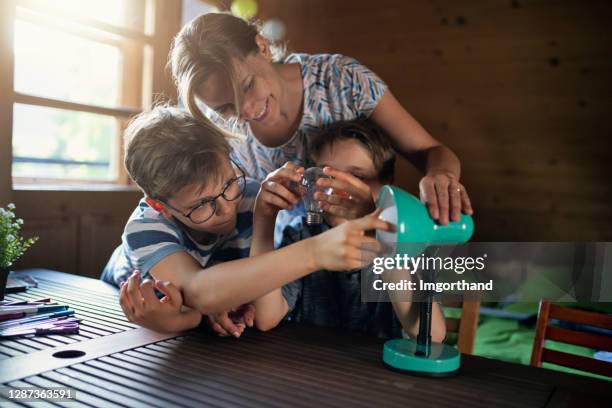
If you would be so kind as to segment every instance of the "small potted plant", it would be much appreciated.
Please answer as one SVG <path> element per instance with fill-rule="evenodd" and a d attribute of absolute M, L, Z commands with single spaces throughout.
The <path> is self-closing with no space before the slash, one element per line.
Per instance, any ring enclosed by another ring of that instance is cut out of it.
<path fill-rule="evenodd" d="M 15 205 L 11 203 L 7 205 L 6 209 L 0 207 L 0 300 L 4 299 L 4 294 L 10 268 L 15 260 L 16 260 L 32 245 L 39 239 L 36 237 L 26 239 L 20 236 L 20 231 L 24 220 L 15 218 Z"/>

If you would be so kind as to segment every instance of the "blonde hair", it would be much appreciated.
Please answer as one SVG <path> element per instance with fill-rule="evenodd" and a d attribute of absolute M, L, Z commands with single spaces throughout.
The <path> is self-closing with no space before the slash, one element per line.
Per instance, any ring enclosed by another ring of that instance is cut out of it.
<path fill-rule="evenodd" d="M 180 109 L 164 106 L 158 106 L 133 118 L 124 132 L 125 146 L 125 166 L 131 178 L 149 197 L 164 201 L 169 199 L 183 188 L 196 183 L 203 190 L 208 183 L 217 183 L 222 177 L 222 173 L 229 158 L 230 150 L 224 133 L 211 124 L 200 121 Z"/>
<path fill-rule="evenodd" d="M 193 116 L 203 121 L 208 121 L 197 105 L 196 96 L 197 88 L 214 73 L 219 72 L 227 73 L 233 88 L 234 102 L 236 113 L 239 117 L 243 99 L 243 93 L 233 65 L 235 60 L 242 61 L 248 56 L 259 51 L 256 41 L 256 36 L 261 33 L 260 25 L 256 22 L 244 20 L 228 13 L 206 13 L 195 18 L 184 26 L 174 39 L 169 58 L 169 64 L 181 101 Z M 273 43 L 269 45 L 275 62 L 282 60 L 285 53 L 285 46 Z"/>

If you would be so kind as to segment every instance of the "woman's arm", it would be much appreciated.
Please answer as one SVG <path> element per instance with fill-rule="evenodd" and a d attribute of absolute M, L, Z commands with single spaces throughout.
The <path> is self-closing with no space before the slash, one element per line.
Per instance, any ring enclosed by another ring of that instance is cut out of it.
<path fill-rule="evenodd" d="M 452 151 L 434 138 L 404 109 L 388 89 L 379 102 L 371 115 L 371 119 L 387 132 L 399 152 L 425 174 L 419 185 L 421 197 L 428 207 L 430 216 L 444 225 L 448 223 L 450 210 L 450 219 L 458 221 L 462 210 L 469 215 L 473 213 L 470 201 L 465 188 L 459 183 L 461 168 L 458 158 Z"/>

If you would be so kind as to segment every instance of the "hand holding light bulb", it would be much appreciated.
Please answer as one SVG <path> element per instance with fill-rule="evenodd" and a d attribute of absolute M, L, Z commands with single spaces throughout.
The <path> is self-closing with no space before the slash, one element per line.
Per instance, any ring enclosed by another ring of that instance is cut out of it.
<path fill-rule="evenodd" d="M 254 212 L 257 217 L 275 218 L 278 212 L 283 209 L 290 210 L 301 200 L 300 194 L 296 187 L 301 180 L 304 168 L 291 162 L 288 162 L 280 168 L 272 172 L 262 181 L 260 190 L 257 196 L 255 206 Z"/>
<path fill-rule="evenodd" d="M 319 179 L 317 183 L 321 189 L 326 188 L 332 191 L 328 194 L 316 193 L 314 198 L 319 201 L 321 209 L 326 213 L 336 218 L 336 221 L 344 221 L 358 218 L 370 213 L 375 210 L 375 204 L 371 188 L 364 181 L 349 173 L 330 167 L 326 167 L 322 170 L 327 177 Z"/>

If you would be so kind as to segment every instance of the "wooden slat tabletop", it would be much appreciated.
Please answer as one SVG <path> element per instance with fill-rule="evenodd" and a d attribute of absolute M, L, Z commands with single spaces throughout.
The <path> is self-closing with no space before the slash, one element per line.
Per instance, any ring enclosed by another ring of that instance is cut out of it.
<path fill-rule="evenodd" d="M 132 329 L 129 325 L 123 331 L 12 357 L 0 361 L 0 383 L 9 387 L 32 386 L 46 387 L 67 386 L 77 389 L 77 402 L 69 402 L 66 406 L 188 407 L 201 406 L 226 407 L 245 406 L 252 407 L 373 406 L 484 407 L 609 406 L 612 399 L 612 388 L 609 382 L 467 355 L 462 356 L 462 371 L 455 377 L 442 379 L 420 378 L 388 370 L 381 363 L 382 340 L 303 325 L 285 324 L 267 333 L 248 330 L 241 339 L 221 338 L 199 331 L 193 331 L 177 336 L 163 336 L 144 329 Z M 85 300 L 96 298 L 96 288 L 82 285 L 80 290 L 69 295 L 87 312 Z M 56 359 L 51 353 L 68 349 L 84 350 L 86 355 L 73 359 Z M 53 291 L 52 285 L 60 286 L 70 282 L 55 282 L 40 290 Z M 97 313 L 107 310 L 114 316 L 118 309 L 110 304 L 109 309 L 99 308 Z M 113 291 L 103 290 L 99 296 L 112 299 Z M 125 324 L 125 320 L 113 321 L 109 323 Z"/>
<path fill-rule="evenodd" d="M 22 274 L 33 276 L 38 282 L 38 288 L 31 288 L 24 292 L 6 295 L 4 300 L 34 300 L 44 298 L 50 298 L 75 310 L 75 316 L 81 319 L 79 334 L 73 335 L 57 335 L 29 337 L 25 338 L 0 339 L 0 360 L 51 348 L 134 329 L 139 326 L 127 321 L 119 305 L 116 288 L 97 280 L 57 272 L 41 270 L 22 271 Z"/>

